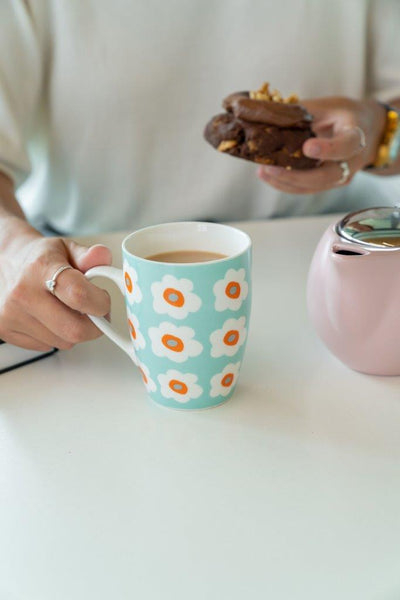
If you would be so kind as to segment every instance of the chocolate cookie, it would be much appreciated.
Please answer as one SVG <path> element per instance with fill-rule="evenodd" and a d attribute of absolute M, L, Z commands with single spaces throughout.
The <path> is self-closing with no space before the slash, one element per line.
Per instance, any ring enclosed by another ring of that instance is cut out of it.
<path fill-rule="evenodd" d="M 315 134 L 311 131 L 312 116 L 297 102 L 297 98 L 293 96 L 284 101 L 277 91 L 271 97 L 267 83 L 257 92 L 240 92 L 230 95 L 224 100 L 223 105 L 227 112 L 214 116 L 205 128 L 204 135 L 205 139 L 219 151 L 247 160 L 262 164 L 276 165 L 292 169 L 306 169 L 313 168 L 319 165 L 320 161 L 306 157 L 302 151 L 303 143 Z"/>

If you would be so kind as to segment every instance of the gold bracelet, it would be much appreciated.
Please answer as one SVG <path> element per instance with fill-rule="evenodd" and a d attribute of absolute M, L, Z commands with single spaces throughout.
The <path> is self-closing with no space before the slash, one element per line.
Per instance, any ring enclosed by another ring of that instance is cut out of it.
<path fill-rule="evenodd" d="M 382 138 L 378 147 L 376 158 L 372 164 L 367 166 L 366 169 L 383 168 L 388 168 L 397 158 L 399 153 L 400 143 L 400 116 L 397 110 L 385 104 L 381 103 L 386 110 L 386 118 L 385 129 L 383 133 Z"/>

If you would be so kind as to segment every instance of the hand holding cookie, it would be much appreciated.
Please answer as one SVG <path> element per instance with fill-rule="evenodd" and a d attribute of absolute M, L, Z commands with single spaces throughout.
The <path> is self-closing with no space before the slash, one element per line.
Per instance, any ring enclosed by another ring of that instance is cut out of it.
<path fill-rule="evenodd" d="M 302 172 L 289 172 L 274 166 L 259 169 L 258 176 L 275 188 L 285 192 L 300 194 L 312 194 L 331 189 L 349 183 L 357 172 L 373 162 L 381 138 L 385 123 L 385 109 L 375 101 L 357 101 L 344 97 L 327 97 L 302 102 L 314 117 L 313 128 L 316 136 L 306 141 L 303 146 L 303 152 L 305 156 L 321 160 L 322 164 L 319 168 L 312 171 Z"/>
<path fill-rule="evenodd" d="M 238 92 L 227 97 L 222 104 L 226 112 L 215 116 L 207 125 L 204 134 L 207 141 L 221 152 L 261 164 L 257 175 L 264 181 L 284 192 L 299 194 L 312 194 L 348 184 L 356 172 L 373 162 L 385 123 L 385 109 L 375 101 L 358 101 L 343 97 L 327 97 L 299 102 L 297 96 L 292 95 L 285 99 L 275 90 L 270 92 L 267 82 L 257 92 Z"/>

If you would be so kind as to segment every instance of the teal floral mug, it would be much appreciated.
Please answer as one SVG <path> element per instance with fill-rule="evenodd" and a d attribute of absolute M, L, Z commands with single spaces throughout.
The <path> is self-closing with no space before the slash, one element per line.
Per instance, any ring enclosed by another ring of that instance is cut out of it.
<path fill-rule="evenodd" d="M 90 316 L 91 320 L 113 341 L 128 354 L 139 369 L 148 394 L 156 403 L 169 408 L 190 410 L 214 407 L 228 400 L 232 395 L 237 382 L 248 335 L 251 297 L 251 241 L 248 235 L 238 229 L 222 224 L 194 222 L 178 222 L 144 228 L 127 236 L 122 243 L 123 270 L 107 266 L 94 267 L 85 274 L 88 280 L 101 275 L 115 282 L 125 297 L 129 338 L 119 334 L 106 319 Z M 166 262 L 151 258 L 164 253 L 186 251 L 214 253 L 223 257 L 203 262 Z"/>

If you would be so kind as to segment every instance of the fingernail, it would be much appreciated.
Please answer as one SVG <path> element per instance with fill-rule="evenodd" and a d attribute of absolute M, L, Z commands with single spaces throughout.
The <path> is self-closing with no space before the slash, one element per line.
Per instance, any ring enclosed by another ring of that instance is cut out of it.
<path fill-rule="evenodd" d="M 95 243 L 97 244 L 94 244 L 90 247 L 103 247 L 108 248 L 105 244 L 99 243 Z"/>
<path fill-rule="evenodd" d="M 307 156 L 311 157 L 312 158 L 319 158 L 321 154 L 321 148 L 319 144 L 317 143 L 312 143 L 314 144 L 309 144 L 309 148 L 307 148 L 307 153 L 306 151 Z"/>
<path fill-rule="evenodd" d="M 281 173 L 282 173 L 283 169 L 282 167 L 274 166 L 263 166 L 262 169 L 264 173 L 268 175 L 275 176 Z"/>

